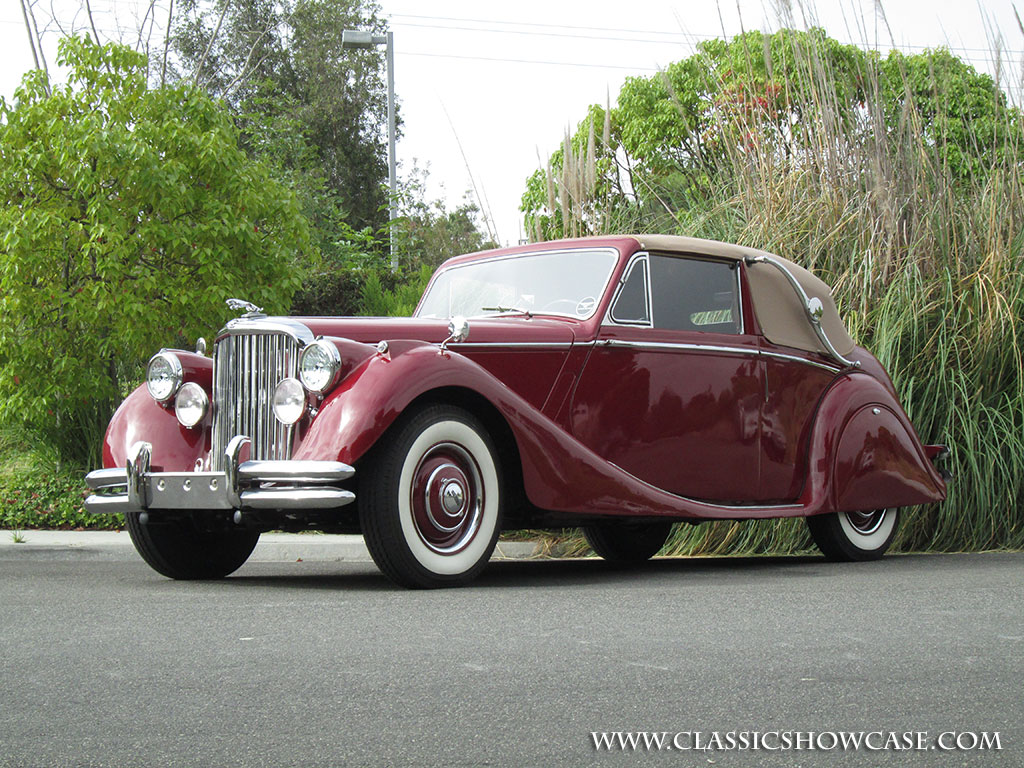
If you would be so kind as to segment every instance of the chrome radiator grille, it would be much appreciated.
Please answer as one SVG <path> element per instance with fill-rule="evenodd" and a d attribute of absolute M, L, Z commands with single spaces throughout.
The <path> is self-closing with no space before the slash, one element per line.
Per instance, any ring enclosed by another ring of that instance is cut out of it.
<path fill-rule="evenodd" d="M 225 470 L 225 448 L 233 436 L 241 434 L 251 438 L 251 459 L 289 459 L 292 451 L 292 429 L 281 424 L 272 413 L 273 392 L 282 378 L 297 376 L 299 342 L 287 334 L 275 332 L 249 332 L 227 335 L 217 342 L 214 350 L 213 415 L 211 469 L 217 471 Z"/>

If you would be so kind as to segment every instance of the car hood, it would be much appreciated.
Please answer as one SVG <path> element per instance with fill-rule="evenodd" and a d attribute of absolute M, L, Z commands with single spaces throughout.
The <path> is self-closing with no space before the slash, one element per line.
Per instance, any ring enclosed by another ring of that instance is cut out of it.
<path fill-rule="evenodd" d="M 292 319 L 306 325 L 314 335 L 345 338 L 366 343 L 376 343 L 382 340 L 418 340 L 437 344 L 449 336 L 447 320 L 394 317 L 296 317 Z M 452 348 L 482 344 L 490 346 L 506 343 L 512 345 L 525 343 L 534 344 L 570 345 L 575 341 L 574 323 L 537 317 L 508 316 L 504 317 L 475 318 L 469 320 L 470 332 L 466 342 Z"/>
<path fill-rule="evenodd" d="M 464 342 L 451 344 L 450 350 L 475 362 L 538 409 L 544 408 L 566 364 L 575 341 L 576 323 L 570 320 L 516 316 L 469 319 L 469 337 Z M 380 341 L 415 340 L 438 344 L 449 336 L 447 320 L 411 318 L 311 318 L 292 318 L 306 325 L 314 334 L 374 344 Z"/>

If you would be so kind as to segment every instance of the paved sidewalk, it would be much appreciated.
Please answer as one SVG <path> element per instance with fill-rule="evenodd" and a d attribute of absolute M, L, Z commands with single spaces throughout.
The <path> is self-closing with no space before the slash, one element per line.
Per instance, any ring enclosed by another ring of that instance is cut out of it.
<path fill-rule="evenodd" d="M 14 531 L 0 529 L 0 560 L 23 559 L 51 560 L 73 559 L 111 561 L 134 559 L 138 557 L 126 531 L 65 531 L 31 530 L 18 532 L 24 540 L 21 544 L 14 541 Z M 370 561 L 370 557 L 362 537 L 357 535 L 263 533 L 250 561 L 261 562 L 330 561 Z M 536 556 L 540 547 L 534 542 L 499 542 L 492 559 L 520 559 Z"/>

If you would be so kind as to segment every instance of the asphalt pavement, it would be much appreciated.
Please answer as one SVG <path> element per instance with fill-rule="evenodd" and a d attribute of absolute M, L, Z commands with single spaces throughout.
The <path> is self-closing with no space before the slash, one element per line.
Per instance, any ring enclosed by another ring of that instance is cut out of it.
<path fill-rule="evenodd" d="M 461 590 L 409 591 L 395 588 L 366 560 L 305 557 L 247 563 L 231 578 L 215 582 L 170 582 L 135 558 L 96 557 L 56 546 L 47 551 L 27 533 L 27 543 L 0 547 L 0 765 L 22 768 L 72 766 L 570 766 L 651 764 L 685 766 L 1024 766 L 1024 554 L 890 556 L 877 563 L 837 565 L 816 557 L 659 559 L 626 571 L 595 560 L 507 559 L 492 562 L 479 580 Z M 693 745 L 693 732 L 863 731 L 1000 733 L 1000 751 L 596 750 L 593 732 L 647 731 L 688 734 L 676 746 Z"/>

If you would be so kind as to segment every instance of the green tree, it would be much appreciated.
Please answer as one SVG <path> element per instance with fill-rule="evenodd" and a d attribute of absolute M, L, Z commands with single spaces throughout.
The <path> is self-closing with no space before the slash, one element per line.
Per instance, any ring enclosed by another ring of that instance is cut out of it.
<path fill-rule="evenodd" d="M 0 100 L 0 413 L 6 419 L 28 421 L 59 444 L 65 455 L 81 460 L 99 445 L 98 434 L 126 385 L 120 378 L 156 350 L 215 330 L 228 316 L 223 299 L 240 295 L 273 311 L 284 311 L 300 281 L 295 264 L 309 257 L 309 228 L 292 194 L 240 149 L 238 132 L 226 110 L 201 90 L 187 85 L 148 89 L 144 57 L 127 48 L 71 38 L 60 43 L 60 63 L 70 70 L 68 85 L 51 87 L 42 71 L 28 74 L 11 105 Z"/>
<path fill-rule="evenodd" d="M 248 148 L 257 157 L 268 149 L 266 133 L 288 139 L 271 147 L 275 161 L 290 172 L 290 184 L 307 189 L 308 211 L 318 227 L 330 232 L 339 216 L 355 229 L 383 227 L 387 219 L 386 93 L 383 49 L 341 50 L 342 31 L 354 28 L 383 32 L 376 4 L 368 0 L 222 0 L 211 5 L 195 0 L 180 0 L 171 41 L 177 54 L 176 76 L 197 83 L 215 97 L 223 99 L 237 116 Z"/>

